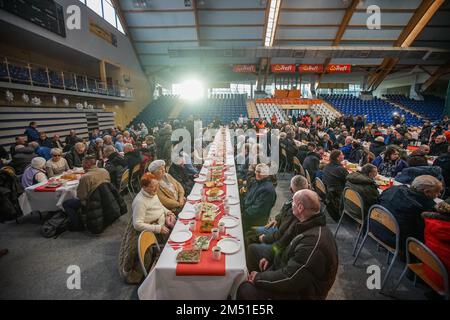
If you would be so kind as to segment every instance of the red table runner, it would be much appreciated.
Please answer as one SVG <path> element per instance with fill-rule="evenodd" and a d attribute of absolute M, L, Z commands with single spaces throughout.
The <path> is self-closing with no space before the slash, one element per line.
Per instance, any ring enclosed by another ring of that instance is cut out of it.
<path fill-rule="evenodd" d="M 55 187 L 50 187 L 46 184 L 35 188 L 34 191 L 37 192 L 57 192 L 55 191 L 63 185 L 61 184 Z"/>
<path fill-rule="evenodd" d="M 419 149 L 419 147 L 417 146 L 407 146 L 407 150 L 411 151 L 415 151 Z"/>
<path fill-rule="evenodd" d="M 176 276 L 182 276 L 203 275 L 210 276 L 224 276 L 226 272 L 225 267 L 225 254 L 222 253 L 220 260 L 214 260 L 213 255 L 212 248 L 217 245 L 217 242 L 221 239 L 220 238 L 211 240 L 208 250 L 202 250 L 199 263 L 192 264 L 184 263 L 177 263 L 176 270 Z M 218 228 L 218 222 L 224 214 L 224 207 L 221 201 L 213 201 L 212 203 L 219 207 L 219 212 L 214 221 L 214 227 Z M 201 220 L 196 220 L 196 227 L 192 237 L 192 244 L 193 244 L 197 236 L 205 235 L 211 233 L 204 233 L 200 232 Z M 224 195 L 226 196 L 226 184 L 219 188 L 224 191 Z M 209 188 L 204 187 L 204 192 Z M 186 246 L 185 249 L 189 249 Z M 223 178 L 223 171 L 222 176 Z"/>

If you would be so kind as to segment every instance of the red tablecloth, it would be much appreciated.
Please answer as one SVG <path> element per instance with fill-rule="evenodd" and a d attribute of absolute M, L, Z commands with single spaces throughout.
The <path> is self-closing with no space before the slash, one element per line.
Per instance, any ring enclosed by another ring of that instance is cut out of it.
<path fill-rule="evenodd" d="M 55 191 L 63 185 L 61 184 L 55 187 L 50 187 L 46 184 L 35 188 L 34 191 L 37 192 L 57 192 Z"/>
<path fill-rule="evenodd" d="M 212 248 L 217 245 L 219 239 L 211 240 L 208 250 L 202 250 L 201 253 L 200 262 L 195 264 L 178 263 L 176 269 L 176 275 L 179 276 L 205 275 L 208 276 L 224 276 L 226 272 L 225 267 L 225 254 L 221 254 L 220 260 L 214 260 L 213 255 Z M 222 217 L 224 213 L 224 208 L 221 201 L 216 201 L 211 203 L 213 203 L 219 206 L 219 213 L 214 221 L 214 227 L 217 228 L 218 226 L 218 222 Z M 192 239 L 194 239 L 198 236 L 204 235 L 206 234 L 200 232 L 201 221 L 197 220 L 196 226 Z M 226 185 L 219 188 L 224 191 L 224 195 L 226 196 Z M 205 188 L 204 193 L 205 191 L 210 188 Z M 223 172 L 222 175 L 223 178 Z"/>
<path fill-rule="evenodd" d="M 415 151 L 419 149 L 419 147 L 417 146 L 409 146 L 408 145 L 407 150 L 411 151 Z"/>

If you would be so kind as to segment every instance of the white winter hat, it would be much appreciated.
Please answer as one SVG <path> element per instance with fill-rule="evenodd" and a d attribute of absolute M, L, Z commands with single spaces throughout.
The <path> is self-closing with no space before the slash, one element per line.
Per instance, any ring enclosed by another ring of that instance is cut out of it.
<path fill-rule="evenodd" d="M 31 166 L 36 169 L 44 169 L 46 164 L 46 160 L 44 158 L 40 157 L 34 157 L 31 162 Z"/>

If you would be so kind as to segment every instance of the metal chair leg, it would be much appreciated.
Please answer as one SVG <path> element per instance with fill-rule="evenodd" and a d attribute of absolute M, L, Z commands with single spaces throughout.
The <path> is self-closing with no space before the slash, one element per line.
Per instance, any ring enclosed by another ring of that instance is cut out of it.
<path fill-rule="evenodd" d="M 381 292 L 383 292 L 384 287 L 387 281 L 391 271 L 392 271 L 392 268 L 394 265 L 398 255 L 398 251 L 396 251 L 386 274 L 384 279 L 383 280 L 381 287 Z"/>
<path fill-rule="evenodd" d="M 359 232 L 355 243 L 354 248 L 352 252 L 352 256 L 355 256 L 355 253 L 358 246 L 358 244 L 362 236 L 363 226 L 361 225 L 360 227 L 360 231 Z"/>
<path fill-rule="evenodd" d="M 353 265 L 355 265 L 359 255 L 361 251 L 368 236 L 368 232 L 366 232 L 366 233 L 359 248 L 358 248 L 355 258 L 353 262 Z"/>
<path fill-rule="evenodd" d="M 394 294 L 401 282 L 406 274 L 406 273 L 408 270 L 408 266 L 406 265 L 399 278 L 395 284 L 394 285 L 391 291 L 391 294 Z"/>
<path fill-rule="evenodd" d="M 414 279 L 413 284 L 415 288 L 417 285 L 417 274 L 414 274 Z"/>
<path fill-rule="evenodd" d="M 338 223 L 334 234 L 334 238 L 336 238 L 338 231 L 342 223 L 343 218 L 345 214 L 342 212 L 341 216 Z"/>
<path fill-rule="evenodd" d="M 389 265 L 390 259 L 390 253 L 391 252 L 387 251 L 387 263 L 386 261 L 387 265 Z"/>

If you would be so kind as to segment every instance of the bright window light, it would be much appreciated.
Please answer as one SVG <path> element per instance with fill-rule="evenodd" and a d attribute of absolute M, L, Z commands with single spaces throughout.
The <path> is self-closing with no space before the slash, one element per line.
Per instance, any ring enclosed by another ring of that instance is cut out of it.
<path fill-rule="evenodd" d="M 278 15 L 280 7 L 281 1 L 279 0 L 271 0 L 270 5 L 268 20 L 267 26 L 266 29 L 265 46 L 270 48 L 273 44 L 275 34 L 277 25 Z"/>
<path fill-rule="evenodd" d="M 204 94 L 204 88 L 201 82 L 193 79 L 184 82 L 180 84 L 179 91 L 180 97 L 183 99 L 191 101 L 199 100 L 199 99 L 203 98 Z"/>

